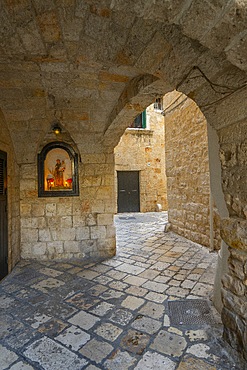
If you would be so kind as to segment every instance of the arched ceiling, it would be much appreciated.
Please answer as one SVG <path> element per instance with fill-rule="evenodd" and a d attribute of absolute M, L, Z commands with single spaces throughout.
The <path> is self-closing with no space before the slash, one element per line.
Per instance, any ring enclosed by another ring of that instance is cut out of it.
<path fill-rule="evenodd" d="M 243 0 L 207 0 L 203 1 L 189 0 L 20 0 L 3 0 L 0 4 L 0 104 L 10 131 L 19 163 L 34 161 L 37 149 L 45 134 L 49 130 L 54 119 L 58 119 L 69 132 L 82 152 L 90 151 L 92 146 L 102 142 L 106 135 L 108 145 L 113 145 L 114 140 L 108 140 L 114 130 L 118 136 L 124 128 L 124 123 L 120 123 L 121 129 L 116 130 L 120 112 L 123 108 L 124 117 L 130 120 L 143 108 L 153 101 L 156 95 L 160 95 L 177 88 L 195 98 L 193 94 L 198 87 L 203 85 L 196 98 L 200 105 L 211 103 L 206 99 L 205 89 L 209 87 L 205 77 L 217 82 L 241 87 L 246 79 L 247 61 L 247 3 Z M 216 99 L 218 95 L 211 91 L 211 99 Z M 139 96 L 139 101 L 134 101 L 135 94 Z M 196 64 L 201 70 L 192 69 Z M 21 145 L 22 142 L 30 145 Z"/>

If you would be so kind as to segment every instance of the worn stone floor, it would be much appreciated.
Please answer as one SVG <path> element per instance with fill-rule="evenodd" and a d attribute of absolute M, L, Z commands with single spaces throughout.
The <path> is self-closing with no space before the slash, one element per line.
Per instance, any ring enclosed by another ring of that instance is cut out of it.
<path fill-rule="evenodd" d="M 100 369 L 121 370 L 133 369 L 138 370 L 214 370 L 244 369 L 221 338 L 222 328 L 219 317 L 211 304 L 211 299 L 217 255 L 200 246 L 174 234 L 163 232 L 167 214 L 163 212 L 143 214 L 121 214 L 116 217 L 118 251 L 116 257 L 102 262 L 84 263 L 77 261 L 63 262 L 20 262 L 12 273 L 0 283 L 0 369 L 23 370 L 39 369 L 54 370 L 77 370 L 81 369 L 94 370 Z"/>

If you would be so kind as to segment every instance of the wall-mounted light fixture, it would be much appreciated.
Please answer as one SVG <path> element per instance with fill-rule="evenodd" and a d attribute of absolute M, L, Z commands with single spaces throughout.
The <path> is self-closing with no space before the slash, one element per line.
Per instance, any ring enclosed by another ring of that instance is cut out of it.
<path fill-rule="evenodd" d="M 55 122 L 52 127 L 52 131 L 57 135 L 60 134 L 62 130 L 60 126 L 57 122 Z"/>

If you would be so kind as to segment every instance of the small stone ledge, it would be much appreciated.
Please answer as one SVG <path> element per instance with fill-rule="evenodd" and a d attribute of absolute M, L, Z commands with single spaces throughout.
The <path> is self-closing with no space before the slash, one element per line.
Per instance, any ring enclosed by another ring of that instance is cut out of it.
<path fill-rule="evenodd" d="M 221 235 L 222 239 L 226 242 L 227 245 L 233 248 L 245 251 L 247 252 L 247 220 L 238 219 L 230 218 L 225 218 L 221 220 Z"/>
<path fill-rule="evenodd" d="M 127 128 L 125 133 L 127 134 L 142 135 L 153 135 L 153 130 L 151 130 L 143 128 Z"/>

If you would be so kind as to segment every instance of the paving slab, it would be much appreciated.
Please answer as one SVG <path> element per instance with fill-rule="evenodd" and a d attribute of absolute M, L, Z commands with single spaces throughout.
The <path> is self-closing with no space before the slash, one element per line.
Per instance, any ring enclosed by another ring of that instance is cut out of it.
<path fill-rule="evenodd" d="M 140 360 L 138 364 L 134 369 L 137 370 L 164 370 L 164 369 L 169 370 L 174 370 L 176 366 L 176 363 L 169 359 L 169 358 L 157 353 L 153 352 L 146 352 L 142 359 Z"/>
<path fill-rule="evenodd" d="M 100 341 L 96 339 L 93 339 L 87 343 L 80 351 L 81 354 L 87 358 L 96 362 L 96 363 L 100 363 L 113 351 L 114 347 L 108 343 L 103 341 Z"/>
<path fill-rule="evenodd" d="M 93 327 L 96 323 L 96 322 L 101 321 L 97 317 L 84 311 L 80 311 L 71 318 L 68 321 L 68 322 L 77 326 L 83 329 L 87 330 Z"/>
<path fill-rule="evenodd" d="M 187 343 L 185 339 L 182 336 L 175 334 L 169 332 L 164 330 L 161 330 L 157 335 L 153 343 L 150 347 L 151 348 L 156 351 L 166 354 L 172 357 L 180 357 L 183 353 L 184 349 L 187 347 Z"/>
<path fill-rule="evenodd" d="M 76 326 L 72 326 L 62 331 L 64 332 L 60 334 L 56 337 L 54 339 L 59 342 L 63 344 L 74 351 L 78 351 L 82 346 L 90 340 L 90 335 Z"/>
<path fill-rule="evenodd" d="M 106 322 L 99 326 L 98 327 L 95 331 L 96 334 L 107 340 L 111 342 L 115 341 L 118 337 L 123 331 L 123 330 L 116 326 L 110 323 Z"/>
<path fill-rule="evenodd" d="M 26 347 L 28 348 L 22 354 L 32 361 L 37 363 L 46 370 L 52 370 L 68 369 L 79 370 L 88 363 L 85 359 L 79 358 L 79 356 L 65 348 L 65 347 L 46 337 L 39 340 L 34 342 L 30 345 Z"/>
<path fill-rule="evenodd" d="M 127 352 L 126 352 L 118 350 L 117 351 L 113 353 L 113 354 L 109 359 L 104 362 L 103 369 L 112 370 L 117 370 L 115 369 L 122 370 L 127 370 L 133 368 L 133 364 L 137 363 L 136 362 L 136 358 L 133 356 L 132 356 Z"/>
<path fill-rule="evenodd" d="M 18 357 L 14 352 L 9 350 L 5 347 L 1 345 L 0 346 L 0 368 L 4 369 L 6 368 L 15 362 L 18 358 Z"/>

